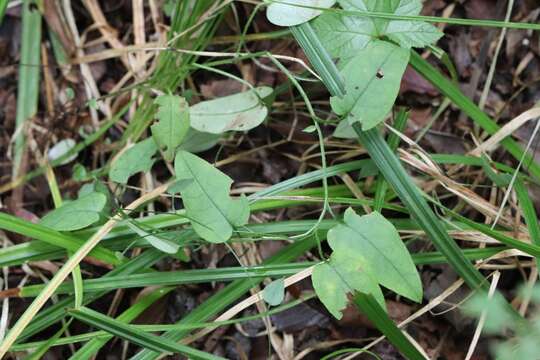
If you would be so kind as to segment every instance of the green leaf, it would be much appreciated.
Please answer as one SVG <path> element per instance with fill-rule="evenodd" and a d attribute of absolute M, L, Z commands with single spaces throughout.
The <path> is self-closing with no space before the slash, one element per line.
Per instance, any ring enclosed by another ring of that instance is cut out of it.
<path fill-rule="evenodd" d="M 190 108 L 191 126 L 196 130 L 203 132 L 215 134 L 220 134 L 229 131 L 246 131 L 254 128 L 261 124 L 265 119 L 268 113 L 268 108 L 261 100 L 272 94 L 273 89 L 269 87 L 259 87 L 252 90 L 198 103 Z"/>
<path fill-rule="evenodd" d="M 351 124 L 346 121 L 340 121 L 334 131 L 333 136 L 337 138 L 346 139 L 356 139 L 357 137 L 356 133 L 353 128 Z"/>
<path fill-rule="evenodd" d="M 400 44 L 400 46 L 405 48 L 420 47 L 424 47 L 434 43 L 444 35 L 438 28 L 428 23 L 413 21 L 390 21 L 386 30 L 386 35 L 392 40 Z"/>
<path fill-rule="evenodd" d="M 422 4 L 420 0 L 339 0 L 339 3 L 344 10 L 356 10 L 363 11 L 388 13 L 398 15 L 416 16 L 420 14 L 422 8 Z M 386 35 L 385 34 L 388 24 L 394 20 L 371 18 L 376 31 L 375 35 L 380 36 Z"/>
<path fill-rule="evenodd" d="M 340 64 L 344 64 L 349 61 L 362 49 L 366 47 L 376 34 L 375 28 L 370 18 L 357 16 L 344 16 L 338 13 L 329 12 L 322 15 L 313 21 L 313 27 L 321 41 L 331 56 L 340 59 Z"/>
<path fill-rule="evenodd" d="M 308 21 L 320 15 L 323 11 L 307 7 L 330 8 L 336 3 L 336 0 L 283 0 L 283 3 L 276 2 L 272 3 L 268 6 L 266 15 L 269 21 L 274 24 L 280 26 L 294 26 Z"/>
<path fill-rule="evenodd" d="M 370 43 L 365 49 L 361 50 L 355 58 L 346 64 L 341 74 L 345 80 L 346 93 L 343 97 L 333 96 L 331 100 L 331 105 L 334 112 L 339 115 L 348 115 L 347 120 L 351 123 L 360 122 L 364 131 L 370 129 L 381 123 L 392 107 L 398 94 L 402 76 L 408 63 L 410 52 L 388 42 L 378 40 Z"/>
<path fill-rule="evenodd" d="M 380 284 L 414 301 L 420 302 L 422 298 L 422 284 L 414 263 L 408 251 L 394 226 L 380 214 L 376 212 L 362 216 L 358 215 L 350 208 L 345 211 L 344 223 L 336 226 L 328 232 L 328 242 L 335 253 L 346 255 L 351 254 L 360 254 L 366 259 L 366 265 L 372 272 Z"/>
<path fill-rule="evenodd" d="M 229 190 L 233 181 L 226 175 L 204 160 L 190 153 L 183 151 L 179 151 L 176 156 L 175 163 L 176 180 L 193 180 L 186 183 L 180 191 L 187 215 L 190 219 L 197 234 L 207 241 L 214 243 L 226 242 L 232 235 L 233 228 L 247 223 L 250 211 L 248 201 L 245 195 L 235 200 L 229 196 Z"/>
<path fill-rule="evenodd" d="M 190 125 L 190 114 L 188 110 L 188 105 L 184 98 L 173 95 L 162 95 L 155 99 L 155 103 L 159 106 L 157 114 L 158 122 L 151 126 L 152 134 L 155 141 L 163 151 L 165 160 L 170 161 L 174 160 L 174 155 L 177 148 L 182 142 L 188 132 Z"/>
<path fill-rule="evenodd" d="M 129 178 L 133 175 L 139 172 L 149 172 L 155 161 L 154 156 L 158 149 L 158 148 L 153 138 L 148 138 L 136 144 L 127 150 L 114 161 L 109 172 L 109 176 L 112 181 L 124 184 L 126 184 Z"/>
<path fill-rule="evenodd" d="M 221 137 L 221 134 L 214 134 L 202 132 L 196 130 L 190 127 L 187 134 L 178 149 L 187 151 L 193 153 L 197 153 L 205 151 L 211 148 L 216 145 Z"/>
<path fill-rule="evenodd" d="M 107 197 L 101 193 L 95 192 L 83 196 L 76 200 L 62 203 L 63 205 L 49 213 L 41 219 L 40 224 L 59 231 L 71 231 L 84 228 L 100 220 L 100 214 L 107 202 Z"/>
<path fill-rule="evenodd" d="M 358 253 L 351 253 L 335 252 L 328 261 L 316 265 L 312 274 L 312 282 L 316 293 L 320 300 L 332 315 L 338 319 L 342 318 L 342 311 L 346 306 L 348 301 L 347 294 L 356 291 L 371 294 L 376 298 L 381 307 L 385 308 L 384 298 L 380 288 L 377 283 L 373 274 L 370 270 L 366 260 Z"/>
<path fill-rule="evenodd" d="M 284 299 L 285 292 L 284 283 L 284 279 L 278 279 L 273 281 L 264 288 L 263 293 L 263 298 L 265 302 L 272 306 L 276 306 L 282 303 Z"/>
<path fill-rule="evenodd" d="M 181 246 L 176 243 L 164 238 L 150 233 L 145 230 L 138 225 L 132 220 L 127 220 L 126 224 L 130 229 L 145 240 L 151 245 L 157 249 L 165 253 L 172 254 L 176 254 Z"/>

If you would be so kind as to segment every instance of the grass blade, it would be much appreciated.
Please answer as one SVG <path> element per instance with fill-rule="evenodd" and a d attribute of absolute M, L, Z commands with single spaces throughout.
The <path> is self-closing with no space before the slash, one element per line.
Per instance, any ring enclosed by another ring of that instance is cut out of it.
<path fill-rule="evenodd" d="M 103 330 L 128 341 L 146 348 L 161 353 L 179 353 L 194 359 L 207 359 L 211 360 L 220 359 L 225 359 L 175 342 L 171 340 L 147 333 L 129 325 L 85 307 L 79 309 L 69 311 L 73 317 L 88 324 Z"/>
<path fill-rule="evenodd" d="M 133 305 L 116 318 L 117 321 L 124 323 L 129 323 L 134 320 L 145 310 L 151 305 L 174 289 L 172 288 L 163 288 L 154 291 L 146 295 L 140 299 Z M 85 360 L 89 359 L 98 352 L 100 348 L 108 342 L 114 336 L 108 335 L 103 337 L 93 338 L 76 352 L 73 356 L 70 357 L 70 360 Z"/>
<path fill-rule="evenodd" d="M 13 151 L 13 166 L 12 177 L 17 178 L 19 174 L 22 159 L 25 146 L 25 122 L 36 114 L 39 94 L 40 74 L 41 15 L 37 6 L 33 1 L 25 1 L 23 4 L 22 17 L 22 35 L 18 85 L 16 119 L 16 126 Z"/>

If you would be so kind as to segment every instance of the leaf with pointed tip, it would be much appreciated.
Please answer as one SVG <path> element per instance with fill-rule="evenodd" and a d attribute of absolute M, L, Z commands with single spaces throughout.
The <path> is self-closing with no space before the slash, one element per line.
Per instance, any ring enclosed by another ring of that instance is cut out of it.
<path fill-rule="evenodd" d="M 267 9 L 267 18 L 272 23 L 279 26 L 295 26 L 306 22 L 320 15 L 323 11 L 308 7 L 325 8 L 331 8 L 336 2 L 336 0 L 275 0 L 277 1 L 270 4 Z"/>
<path fill-rule="evenodd" d="M 163 151 L 165 160 L 170 161 L 174 159 L 175 152 L 177 148 L 182 142 L 188 132 L 190 125 L 190 121 L 188 105 L 185 99 L 179 96 L 171 95 L 161 95 L 153 102 L 158 105 L 158 109 L 157 116 L 158 122 L 151 126 L 152 135 L 158 145 Z"/>
<path fill-rule="evenodd" d="M 138 235 L 145 240 L 151 245 L 157 249 L 165 253 L 172 254 L 176 254 L 181 246 L 176 243 L 164 238 L 154 234 L 149 233 L 138 225 L 132 220 L 127 220 L 126 224 L 130 229 Z"/>
<path fill-rule="evenodd" d="M 390 21 L 386 30 L 386 35 L 392 40 L 398 43 L 402 47 L 406 48 L 419 47 L 424 47 L 438 41 L 444 34 L 436 27 L 426 22 L 408 21 Z"/>
<path fill-rule="evenodd" d="M 365 49 L 361 50 L 355 58 L 346 64 L 342 71 L 343 78 L 347 80 L 345 84 L 346 93 L 344 97 L 335 96 L 331 98 L 331 105 L 334 112 L 339 115 L 348 115 L 347 119 L 350 123 L 361 122 L 363 130 L 369 130 L 382 122 L 391 109 L 398 94 L 402 76 L 406 68 L 410 55 L 410 51 L 385 41 L 376 40 L 370 43 Z"/>
<path fill-rule="evenodd" d="M 233 181 L 226 175 L 204 160 L 190 153 L 180 150 L 176 155 L 175 164 L 176 179 L 180 181 L 186 180 L 180 191 L 185 208 L 187 217 L 191 220 L 193 228 L 199 236 L 208 241 L 214 243 L 226 242 L 232 235 L 233 228 L 247 223 L 250 211 L 248 201 L 245 196 L 235 199 L 231 198 L 229 194 L 230 187 Z"/>
<path fill-rule="evenodd" d="M 254 128 L 261 124 L 265 119 L 268 113 L 268 107 L 260 100 L 269 96 L 274 90 L 269 87 L 263 86 L 244 92 L 198 103 L 190 108 L 191 126 L 196 130 L 207 133 L 220 134 L 229 131 L 246 131 Z"/>
<path fill-rule="evenodd" d="M 114 161 L 109 172 L 109 176 L 112 181 L 124 184 L 126 184 L 129 178 L 133 175 L 139 172 L 149 172 L 155 161 L 154 156 L 158 149 L 157 145 L 151 137 L 136 144 L 127 150 Z"/>
<path fill-rule="evenodd" d="M 334 253 L 346 255 L 351 254 L 362 254 L 366 262 L 366 267 L 370 269 L 379 283 L 387 288 L 416 302 L 420 302 L 422 298 L 422 286 L 420 278 L 410 255 L 394 226 L 379 213 L 375 212 L 368 215 L 360 216 L 355 213 L 353 209 L 349 208 L 345 211 L 344 223 L 333 227 L 328 233 L 328 242 Z"/>
<path fill-rule="evenodd" d="M 359 16 L 349 16 L 365 19 L 365 23 L 357 25 L 356 31 L 370 32 L 373 38 L 378 38 L 396 33 L 397 39 L 392 38 L 392 40 L 397 41 L 403 46 L 403 44 L 415 44 L 407 47 L 421 47 L 432 43 L 439 39 L 437 29 L 427 23 L 418 21 L 412 21 L 392 20 L 376 18 L 367 18 Z M 422 4 L 420 0 L 339 0 L 340 5 L 346 10 L 353 10 L 387 13 L 396 15 L 411 16 L 415 16 L 420 14 L 422 8 Z M 407 35 L 405 30 L 408 30 L 413 34 Z M 419 44 L 424 43 L 424 45 Z"/>
<path fill-rule="evenodd" d="M 348 301 L 347 294 L 357 291 L 365 293 L 372 294 L 380 305 L 385 308 L 384 298 L 380 288 L 377 283 L 366 262 L 360 254 L 356 253 L 345 254 L 341 252 L 337 253 L 331 255 L 330 260 L 316 265 L 312 274 L 312 282 L 316 293 L 320 300 L 332 315 L 339 320 L 342 318 L 342 310 L 344 310 Z"/>
<path fill-rule="evenodd" d="M 59 231 L 72 231 L 82 229 L 98 221 L 99 221 L 101 212 L 104 208 L 107 202 L 107 196 L 98 192 L 94 192 L 82 196 L 76 200 L 64 202 L 60 207 L 50 212 L 41 219 L 40 224 Z"/>

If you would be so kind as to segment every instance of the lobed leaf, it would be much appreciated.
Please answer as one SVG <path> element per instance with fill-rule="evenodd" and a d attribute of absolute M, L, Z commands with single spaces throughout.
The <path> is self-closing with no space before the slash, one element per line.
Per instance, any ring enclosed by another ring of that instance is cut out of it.
<path fill-rule="evenodd" d="M 328 242 L 334 253 L 346 255 L 355 254 L 361 254 L 366 261 L 365 268 L 370 269 L 379 283 L 401 295 L 418 302 L 422 300 L 422 286 L 420 278 L 413 261 L 407 249 L 401 240 L 395 227 L 378 212 L 374 212 L 368 215 L 359 216 L 350 208 L 345 211 L 344 223 L 336 226 L 328 232 Z"/>

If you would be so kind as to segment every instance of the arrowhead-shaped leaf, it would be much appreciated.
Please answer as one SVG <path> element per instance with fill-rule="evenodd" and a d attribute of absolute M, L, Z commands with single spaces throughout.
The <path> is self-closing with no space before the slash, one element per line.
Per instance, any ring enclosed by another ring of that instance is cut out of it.
<path fill-rule="evenodd" d="M 350 208 L 345 211 L 344 223 L 336 226 L 328 232 L 328 241 L 334 253 L 346 255 L 351 254 L 361 254 L 366 261 L 366 265 L 372 272 L 380 284 L 414 301 L 420 302 L 422 298 L 422 285 L 417 270 L 407 249 L 401 240 L 397 231 L 392 224 L 377 212 L 362 216 L 358 215 Z"/>
<path fill-rule="evenodd" d="M 102 193 L 94 192 L 89 194 L 84 195 L 76 200 L 64 202 L 60 207 L 52 211 L 41 219 L 40 224 L 59 231 L 72 231 L 82 229 L 100 220 L 100 213 L 104 208 L 107 202 L 107 197 Z"/>
<path fill-rule="evenodd" d="M 175 152 L 177 148 L 182 142 L 189 130 L 190 124 L 188 105 L 184 98 L 173 95 L 162 95 L 156 98 L 155 102 L 158 106 L 157 118 L 158 122 L 151 126 L 152 135 L 158 145 L 163 151 L 165 160 L 170 161 L 174 159 Z"/>
<path fill-rule="evenodd" d="M 380 123 L 390 111 L 398 94 L 402 76 L 406 68 L 411 53 L 407 50 L 385 41 L 376 40 L 370 43 L 365 49 L 361 50 L 355 58 L 346 64 L 342 71 L 343 78 L 347 80 L 345 84 L 346 92 L 345 97 L 331 97 L 331 104 L 333 111 L 339 115 L 348 115 L 349 123 L 361 122 L 363 130 L 371 129 Z"/>
<path fill-rule="evenodd" d="M 383 308 L 385 308 L 384 298 L 380 288 L 361 255 L 352 253 L 347 254 L 334 252 L 329 261 L 316 265 L 312 274 L 312 282 L 316 293 L 320 300 L 332 315 L 338 319 L 342 319 L 342 311 L 346 306 L 348 301 L 347 294 L 357 291 L 365 293 L 372 294 Z"/>
<path fill-rule="evenodd" d="M 127 150 L 114 161 L 109 172 L 109 176 L 112 181 L 124 184 L 126 184 L 129 178 L 133 175 L 139 172 L 149 172 L 155 161 L 154 156 L 158 149 L 158 148 L 153 138 L 148 138 L 136 144 Z"/>
<path fill-rule="evenodd" d="M 336 2 L 336 0 L 277 0 L 270 4 L 267 9 L 267 17 L 269 21 L 278 26 L 293 26 L 301 24 L 314 18 L 321 14 L 322 10 L 313 9 L 307 7 L 326 8 L 331 8 Z"/>
<path fill-rule="evenodd" d="M 204 160 L 190 153 L 183 151 L 179 151 L 176 156 L 175 163 L 176 178 L 180 181 L 185 180 L 184 186 L 180 187 L 180 191 L 187 215 L 190 219 L 193 227 L 199 236 L 208 241 L 214 243 L 226 242 L 232 235 L 233 228 L 247 223 L 249 216 L 249 206 L 247 198 L 243 196 L 237 199 L 231 198 L 229 194 L 232 179 Z"/>
<path fill-rule="evenodd" d="M 246 131 L 256 127 L 264 121 L 268 113 L 268 108 L 261 100 L 270 95 L 273 90 L 269 87 L 259 87 L 252 90 L 198 103 L 190 108 L 191 126 L 196 130 L 207 133 L 220 134 L 229 131 Z"/>

